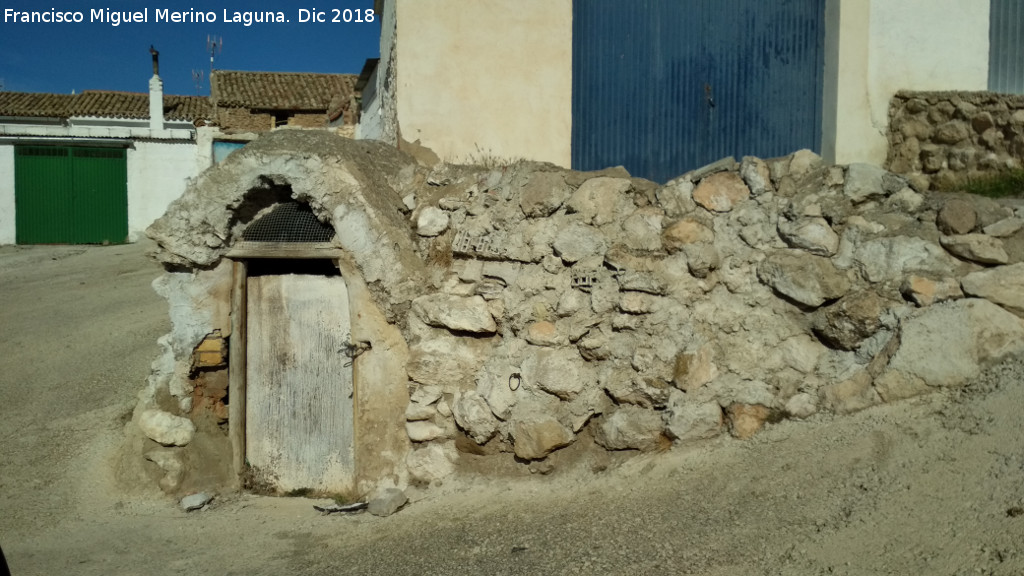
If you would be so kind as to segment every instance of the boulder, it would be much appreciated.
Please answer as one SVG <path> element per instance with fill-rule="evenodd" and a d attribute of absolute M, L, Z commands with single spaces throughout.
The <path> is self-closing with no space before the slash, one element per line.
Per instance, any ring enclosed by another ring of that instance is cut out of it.
<path fill-rule="evenodd" d="M 659 413 L 637 406 L 626 405 L 618 407 L 613 413 L 602 416 L 595 430 L 595 441 L 603 447 L 609 450 L 624 450 L 631 449 L 645 451 L 652 451 L 661 447 L 663 432 L 665 425 Z"/>
<path fill-rule="evenodd" d="M 903 324 L 900 347 L 889 362 L 888 371 L 903 372 L 905 378 L 918 378 L 931 387 L 960 386 L 978 374 L 980 370 L 1011 355 L 1024 352 L 1024 321 L 989 301 L 971 298 L 934 305 L 924 309 L 920 315 Z"/>
<path fill-rule="evenodd" d="M 971 296 L 982 298 L 1009 309 L 1019 314 L 1024 314 L 1024 263 L 1020 263 L 971 273 L 962 279 L 961 284 L 965 293 Z"/>
<path fill-rule="evenodd" d="M 515 455 L 521 459 L 532 460 L 544 458 L 554 450 L 571 444 L 575 439 L 575 434 L 552 417 L 544 414 L 531 414 L 525 419 L 517 419 L 512 422 L 510 428 Z"/>
<path fill-rule="evenodd" d="M 740 176 L 731 172 L 718 172 L 703 179 L 693 192 L 693 200 L 706 209 L 713 212 L 729 212 L 738 204 L 750 197 L 750 190 Z"/>
<path fill-rule="evenodd" d="M 845 274 L 836 269 L 829 259 L 791 250 L 779 250 L 773 252 L 758 266 L 757 273 L 759 279 L 777 292 L 805 306 L 818 307 L 827 301 L 839 299 L 850 289 L 850 283 Z"/>
<path fill-rule="evenodd" d="M 713 360 L 713 349 L 710 344 L 706 344 L 694 351 L 683 352 L 677 355 L 675 360 L 672 384 L 684 392 L 691 392 L 711 382 L 718 374 L 718 369 Z"/>
<path fill-rule="evenodd" d="M 877 332 L 882 326 L 883 317 L 895 303 L 882 298 L 872 291 L 866 290 L 846 295 L 833 305 L 817 311 L 814 318 L 814 331 L 826 343 L 834 347 L 845 350 L 855 350 L 863 340 Z"/>
<path fill-rule="evenodd" d="M 159 409 L 150 409 L 142 412 L 138 420 L 138 426 L 145 435 L 156 442 L 165 446 L 187 446 L 193 439 L 197 429 L 190 419 L 174 415 Z"/>
<path fill-rule="evenodd" d="M 871 200 L 882 199 L 885 195 L 883 184 L 883 179 L 888 172 L 875 164 L 855 163 L 848 166 L 843 190 L 846 197 L 856 204 Z"/>
<path fill-rule="evenodd" d="M 761 405 L 753 405 L 734 403 L 729 406 L 726 411 L 728 415 L 730 432 L 736 439 L 748 439 L 758 432 L 764 425 L 772 413 L 768 407 Z"/>
<path fill-rule="evenodd" d="M 624 245 L 632 250 L 649 251 L 660 251 L 662 247 L 662 241 L 661 237 L 664 214 L 660 208 L 646 207 L 637 210 L 622 223 Z"/>
<path fill-rule="evenodd" d="M 524 385 L 533 386 L 564 400 L 570 400 L 595 380 L 590 369 L 575 348 L 536 348 L 528 351 L 520 366 Z"/>
<path fill-rule="evenodd" d="M 455 471 L 454 461 L 457 457 L 456 451 L 437 443 L 431 443 L 410 452 L 406 459 L 407 468 L 412 479 L 419 482 L 430 483 L 443 479 L 451 475 Z"/>

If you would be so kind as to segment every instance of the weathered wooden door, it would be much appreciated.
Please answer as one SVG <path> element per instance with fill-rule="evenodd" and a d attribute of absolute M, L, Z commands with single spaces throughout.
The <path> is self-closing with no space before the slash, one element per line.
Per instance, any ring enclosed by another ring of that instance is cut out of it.
<path fill-rule="evenodd" d="M 353 385 L 350 359 L 344 353 L 350 330 L 347 289 L 341 276 L 289 275 L 251 276 L 248 281 L 246 397 L 246 458 L 256 473 L 282 491 L 308 489 L 325 492 L 339 492 L 351 487 L 353 472 Z"/>

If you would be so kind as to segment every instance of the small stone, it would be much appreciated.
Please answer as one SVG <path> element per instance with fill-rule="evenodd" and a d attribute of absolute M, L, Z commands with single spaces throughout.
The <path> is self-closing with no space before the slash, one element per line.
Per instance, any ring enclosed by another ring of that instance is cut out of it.
<path fill-rule="evenodd" d="M 949 235 L 957 235 L 968 234 L 973 230 L 977 223 L 977 214 L 972 205 L 965 200 L 957 199 L 953 199 L 946 202 L 939 212 L 937 217 L 936 224 L 943 233 Z"/>
<path fill-rule="evenodd" d="M 983 234 L 967 234 L 956 236 L 941 236 L 940 241 L 941 245 L 952 254 L 964 259 L 983 264 L 1005 264 L 1009 262 L 1009 257 L 1004 248 L 1001 240 L 997 238 Z"/>
<path fill-rule="evenodd" d="M 751 405 L 735 403 L 726 408 L 729 418 L 730 432 L 736 439 L 748 439 L 758 432 L 764 425 L 771 413 L 768 407 L 761 405 Z"/>
<path fill-rule="evenodd" d="M 436 408 L 431 405 L 425 405 L 414 402 L 410 402 L 407 406 L 405 414 L 406 420 L 410 422 L 428 420 L 432 419 L 437 412 Z"/>
<path fill-rule="evenodd" d="M 647 207 L 637 210 L 622 223 L 624 243 L 629 249 L 645 251 L 660 251 L 662 247 L 661 231 L 664 214 L 659 208 Z"/>
<path fill-rule="evenodd" d="M 562 260 L 571 264 L 592 256 L 598 256 L 603 257 L 607 251 L 607 243 L 603 234 L 592 227 L 579 224 L 572 224 L 559 231 L 553 243 L 554 251 Z"/>
<path fill-rule="evenodd" d="M 811 307 L 818 307 L 827 301 L 841 298 L 850 288 L 850 283 L 845 274 L 837 270 L 829 259 L 799 252 L 788 251 L 774 251 L 759 265 L 757 272 L 758 278 L 777 292 L 801 304 Z"/>
<path fill-rule="evenodd" d="M 628 200 L 628 192 L 633 184 L 626 178 L 596 177 L 585 181 L 572 195 L 567 204 L 569 213 L 579 213 L 585 223 L 599 226 L 615 221 L 617 208 L 624 200 Z"/>
<path fill-rule="evenodd" d="M 449 223 L 449 217 L 446 212 L 438 208 L 429 206 L 422 209 L 417 216 L 417 232 L 420 236 L 429 237 L 437 236 L 444 232 L 448 227 Z"/>
<path fill-rule="evenodd" d="M 936 280 L 911 274 L 905 281 L 901 287 L 901 293 L 916 304 L 921 307 L 949 300 L 963 298 L 963 293 L 957 280 L 953 278 L 947 278 Z"/>
<path fill-rule="evenodd" d="M 713 438 L 722 433 L 724 421 L 722 409 L 716 401 L 704 402 L 695 402 L 682 393 L 673 391 L 665 411 L 666 432 L 669 437 L 680 442 L 685 442 Z"/>
<path fill-rule="evenodd" d="M 816 413 L 818 409 L 815 399 L 812 395 L 805 393 L 800 393 L 795 395 L 786 403 L 785 408 L 786 413 L 795 418 L 805 419 Z"/>
<path fill-rule="evenodd" d="M 795 179 L 798 179 L 821 167 L 825 163 L 820 155 L 808 149 L 802 149 L 791 154 L 788 166 L 788 175 Z"/>
<path fill-rule="evenodd" d="M 619 309 L 623 312 L 629 314 L 646 314 L 652 311 L 652 304 L 650 296 L 639 292 L 626 292 L 621 295 L 619 303 Z"/>
<path fill-rule="evenodd" d="M 443 479 L 451 475 L 455 469 L 453 461 L 457 456 L 453 449 L 449 452 L 444 446 L 437 443 L 431 443 L 409 453 L 406 460 L 410 476 L 417 481 L 428 483 Z"/>
<path fill-rule="evenodd" d="M 774 191 L 771 180 L 770 171 L 766 162 L 757 157 L 749 156 L 744 156 L 740 166 L 740 174 L 750 190 L 751 196 L 757 197 Z"/>
<path fill-rule="evenodd" d="M 894 304 L 882 298 L 872 291 L 862 290 L 845 296 L 834 304 L 817 312 L 814 316 L 814 332 L 826 343 L 842 350 L 855 350 L 863 340 L 871 336 L 881 328 L 884 315 Z"/>
<path fill-rule="evenodd" d="M 139 419 L 138 424 L 143 433 L 151 439 L 165 446 L 184 446 L 190 443 L 194 437 L 196 430 L 195 425 L 187 418 L 171 414 L 162 410 L 150 409 L 142 412 Z"/>
<path fill-rule="evenodd" d="M 713 348 L 709 343 L 694 351 L 679 353 L 675 361 L 672 384 L 684 392 L 691 392 L 713 381 L 718 374 L 718 369 L 713 360 Z"/>
<path fill-rule="evenodd" d="M 527 185 L 523 188 L 520 198 L 520 205 L 525 215 L 532 218 L 550 216 L 571 196 L 572 191 L 566 184 L 561 174 L 557 172 L 533 172 Z"/>
<path fill-rule="evenodd" d="M 524 382 L 531 386 L 536 386 L 542 390 L 565 400 L 572 400 L 586 387 L 595 381 L 590 369 L 575 348 L 544 348 L 532 348 L 527 353 L 521 364 L 521 371 Z"/>
<path fill-rule="evenodd" d="M 380 517 L 386 517 L 395 513 L 408 503 L 408 497 L 402 490 L 395 488 L 389 488 L 380 496 L 372 500 L 368 503 L 367 510 L 370 514 Z"/>
<path fill-rule="evenodd" d="M 970 135 L 970 130 L 965 122 L 957 121 L 951 121 L 937 127 L 931 139 L 940 144 L 952 145 L 967 139 Z"/>
<path fill-rule="evenodd" d="M 846 414 L 862 410 L 879 403 L 880 399 L 872 384 L 872 379 L 867 370 L 860 370 L 851 377 L 838 383 L 828 385 L 820 389 L 820 395 L 824 405 L 839 414 Z"/>
<path fill-rule="evenodd" d="M 713 212 L 729 212 L 738 204 L 750 197 L 750 190 L 742 179 L 738 175 L 731 172 L 721 172 L 712 175 L 702 180 L 693 193 L 693 200 L 706 209 Z"/>
<path fill-rule="evenodd" d="M 182 498 L 179 503 L 182 509 L 186 512 L 188 512 L 200 509 L 207 505 L 213 499 L 213 495 L 208 494 L 204 492 L 200 492 Z"/>

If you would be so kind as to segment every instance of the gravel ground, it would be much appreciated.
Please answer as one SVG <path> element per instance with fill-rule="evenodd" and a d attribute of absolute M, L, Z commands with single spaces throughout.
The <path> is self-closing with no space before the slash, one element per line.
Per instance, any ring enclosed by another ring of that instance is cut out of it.
<path fill-rule="evenodd" d="M 148 285 L 160 270 L 143 256 L 145 245 L 103 247 L 0 247 L 0 541 L 14 575 L 239 574 L 624 574 L 907 575 L 1024 575 L 1024 360 L 996 366 L 966 388 L 840 417 L 821 416 L 776 424 L 746 443 L 724 438 L 662 454 L 612 458 L 607 470 L 595 473 L 586 459 L 542 477 L 521 473 L 491 479 L 467 475 L 428 490 L 411 491 L 412 503 L 393 517 L 317 515 L 310 500 L 239 495 L 218 497 L 207 510 L 186 514 L 153 487 L 125 482 L 122 472 L 122 429 L 157 352 L 156 339 L 168 330 L 165 305 Z"/>

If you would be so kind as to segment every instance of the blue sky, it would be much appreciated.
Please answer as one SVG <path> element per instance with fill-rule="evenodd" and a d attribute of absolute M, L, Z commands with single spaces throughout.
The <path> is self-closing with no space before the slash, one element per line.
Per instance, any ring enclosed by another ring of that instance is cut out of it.
<path fill-rule="evenodd" d="M 147 92 L 152 70 L 149 47 L 152 43 L 160 53 L 160 72 L 166 94 L 197 94 L 191 71 L 200 69 L 208 77 L 210 64 L 206 44 L 208 34 L 223 38 L 223 50 L 214 57 L 216 69 L 337 73 L 359 73 L 366 59 L 378 57 L 380 25 L 378 18 L 371 22 L 343 22 L 346 18 L 354 20 L 373 8 L 373 0 L 327 0 L 298 3 L 286 0 L 163 0 L 156 2 L 144 0 L 3 0 L 0 4 L 0 79 L 6 91 L 67 93 L 90 89 Z M 82 12 L 83 23 L 24 23 L 3 20 L 5 10 L 50 12 L 51 8 L 59 12 Z M 140 11 L 148 8 L 148 23 L 122 23 L 118 26 L 90 20 L 93 10 Z M 156 10 L 184 11 L 214 12 L 216 23 L 155 22 Z M 235 13 L 268 11 L 281 11 L 290 23 L 224 23 L 225 10 L 230 19 Z M 300 9 L 315 10 L 323 14 L 325 23 L 300 22 Z M 208 95 L 208 78 L 201 91 Z"/>

